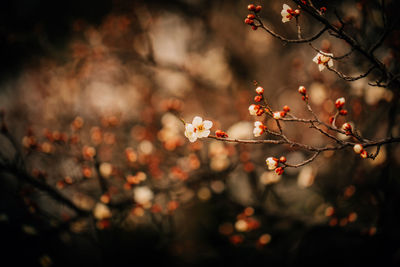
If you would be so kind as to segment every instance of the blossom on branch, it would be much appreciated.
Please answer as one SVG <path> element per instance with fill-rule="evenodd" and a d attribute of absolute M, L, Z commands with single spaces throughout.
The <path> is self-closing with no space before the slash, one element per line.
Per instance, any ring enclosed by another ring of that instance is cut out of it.
<path fill-rule="evenodd" d="M 190 142 L 194 142 L 198 139 L 196 138 L 201 138 L 208 137 L 210 133 L 210 128 L 211 128 L 213 124 L 212 122 L 208 120 L 203 120 L 200 116 L 195 116 L 191 124 L 187 123 L 185 125 L 185 135 L 189 140 Z"/>
<path fill-rule="evenodd" d="M 189 140 L 191 142 L 195 142 L 197 140 L 197 136 L 194 130 L 195 130 L 194 126 L 191 124 L 186 123 L 185 126 L 185 135 Z"/>
<path fill-rule="evenodd" d="M 356 154 L 359 154 L 364 150 L 362 145 L 361 144 L 358 144 L 354 145 L 353 149 Z"/>
<path fill-rule="evenodd" d="M 320 71 L 324 70 L 327 64 L 328 67 L 333 67 L 333 61 L 331 57 L 333 57 L 333 54 L 331 53 L 323 53 L 319 52 L 313 59 L 313 60 L 317 65 L 318 63 L 319 71 Z"/>
<path fill-rule="evenodd" d="M 208 137 L 209 133 L 210 135 L 210 130 L 208 130 L 212 127 L 213 123 L 211 121 L 207 120 L 202 121 L 204 120 L 201 117 L 197 116 L 193 119 L 192 125 L 194 126 L 195 130 L 194 130 L 198 138 Z"/>
<path fill-rule="evenodd" d="M 300 12 L 300 10 L 298 9 L 294 10 L 289 6 L 287 4 L 283 4 L 283 8 L 281 12 L 282 18 L 282 22 L 284 23 L 288 22 L 295 17 L 299 16 Z"/>
<path fill-rule="evenodd" d="M 278 159 L 272 157 L 268 157 L 266 160 L 266 164 L 267 164 L 269 170 L 273 170 L 277 168 L 278 164 Z"/>
<path fill-rule="evenodd" d="M 258 121 L 257 121 L 255 122 L 254 123 L 254 128 L 253 133 L 255 137 L 257 137 L 261 136 L 264 132 L 266 128 L 266 126 L 264 126 L 262 122 Z"/>
<path fill-rule="evenodd" d="M 254 115 L 254 116 L 258 115 L 259 111 L 262 108 L 260 107 L 262 106 L 253 104 L 251 105 L 250 105 L 248 109 L 250 114 L 250 115 Z"/>
<path fill-rule="evenodd" d="M 338 98 L 335 103 L 336 108 L 340 110 L 341 109 L 342 109 L 345 103 L 345 98 L 343 97 L 339 98 Z"/>

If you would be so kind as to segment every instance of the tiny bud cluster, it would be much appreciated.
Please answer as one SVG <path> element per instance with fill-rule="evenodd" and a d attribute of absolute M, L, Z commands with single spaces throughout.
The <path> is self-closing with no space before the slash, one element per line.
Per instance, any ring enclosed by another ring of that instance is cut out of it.
<path fill-rule="evenodd" d="M 247 24 L 250 25 L 253 30 L 257 30 L 258 28 L 259 27 L 254 24 L 254 19 L 256 19 L 256 16 L 253 14 L 248 14 L 245 20 L 243 21 Z M 252 12 L 257 13 L 261 11 L 262 7 L 263 6 L 251 4 L 249 5 L 248 6 L 248 10 Z"/>
<path fill-rule="evenodd" d="M 264 126 L 262 122 L 258 121 L 257 121 L 255 122 L 254 123 L 254 128 L 253 133 L 255 137 L 259 137 L 260 136 L 264 133 L 267 128 L 268 127 Z"/>
<path fill-rule="evenodd" d="M 304 101 L 308 100 L 308 97 L 306 88 L 303 86 L 299 86 L 298 91 L 302 96 L 302 100 Z"/>
<path fill-rule="evenodd" d="M 344 97 L 340 97 L 342 98 L 338 98 L 335 102 L 335 105 L 337 109 L 338 110 L 340 115 L 344 116 L 348 113 L 346 109 L 343 109 L 345 102 L 346 102 Z"/>
<path fill-rule="evenodd" d="M 222 138 L 226 138 L 228 137 L 227 133 L 221 130 L 216 130 L 215 133 L 216 136 Z"/>
<path fill-rule="evenodd" d="M 347 122 L 342 125 L 342 130 L 345 131 L 346 135 L 350 135 L 352 131 L 352 126 L 348 123 Z"/>
<path fill-rule="evenodd" d="M 354 145 L 353 149 L 356 154 L 361 154 L 359 155 L 363 158 L 367 158 L 368 156 L 368 152 L 365 150 L 364 149 L 362 145 L 361 144 L 358 144 Z"/>
<path fill-rule="evenodd" d="M 269 170 L 275 170 L 275 173 L 279 174 L 277 175 L 282 175 L 284 171 L 286 161 L 286 157 L 282 156 L 278 159 L 273 157 L 269 157 L 266 159 L 266 163 L 268 167 Z M 279 163 L 283 164 L 283 166 L 278 167 Z"/>

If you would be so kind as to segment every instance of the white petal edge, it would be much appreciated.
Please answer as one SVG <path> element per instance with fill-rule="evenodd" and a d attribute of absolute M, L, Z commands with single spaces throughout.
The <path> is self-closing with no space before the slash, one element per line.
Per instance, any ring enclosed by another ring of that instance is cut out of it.
<path fill-rule="evenodd" d="M 206 119 L 203 123 L 205 129 L 210 129 L 213 125 L 212 121 L 207 120 Z"/>
<path fill-rule="evenodd" d="M 204 138 L 209 136 L 210 132 L 210 130 L 205 130 L 203 131 L 198 133 L 198 138 Z"/>
<path fill-rule="evenodd" d="M 197 116 L 195 116 L 192 123 L 195 128 L 196 128 L 200 125 L 202 124 L 203 120 L 201 117 Z"/>

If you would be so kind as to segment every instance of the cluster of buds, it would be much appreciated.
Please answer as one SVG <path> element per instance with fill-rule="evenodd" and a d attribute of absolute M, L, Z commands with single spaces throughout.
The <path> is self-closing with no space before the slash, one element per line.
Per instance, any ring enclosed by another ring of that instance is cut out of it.
<path fill-rule="evenodd" d="M 343 97 L 336 99 L 335 105 L 337 109 L 339 112 L 339 114 L 344 116 L 348 113 L 346 109 L 343 109 L 343 107 L 345 103 L 345 98 Z"/>
<path fill-rule="evenodd" d="M 259 105 L 251 104 L 248 109 L 251 116 L 252 115 L 256 116 L 260 116 L 265 112 L 264 108 Z"/>
<path fill-rule="evenodd" d="M 350 135 L 352 131 L 352 126 L 348 123 L 347 122 L 342 125 L 342 130 L 344 131 L 346 135 Z"/>
<path fill-rule="evenodd" d="M 259 27 L 254 24 L 254 19 L 256 18 L 254 14 L 248 14 L 245 20 L 243 21 L 247 24 L 251 26 L 253 30 L 257 30 L 258 28 Z M 255 6 L 254 4 L 250 4 L 249 6 L 248 4 L 248 10 L 252 12 L 257 13 L 261 11 L 262 7 L 259 5 Z"/>
<path fill-rule="evenodd" d="M 222 138 L 226 138 L 228 137 L 227 133 L 221 130 L 216 130 L 215 133 L 216 136 Z"/>
<path fill-rule="evenodd" d="M 256 13 L 260 12 L 262 8 L 263 7 L 259 5 L 255 6 L 254 4 L 249 4 L 248 6 L 248 10 Z"/>
<path fill-rule="evenodd" d="M 286 105 L 284 106 L 282 111 L 279 111 L 275 112 L 272 114 L 274 119 L 278 120 L 285 117 L 286 115 L 290 110 L 289 106 Z"/>
<path fill-rule="evenodd" d="M 267 128 L 261 121 L 255 121 L 254 124 L 254 128 L 253 133 L 255 137 L 259 137 L 260 136 L 264 133 Z"/>
<path fill-rule="evenodd" d="M 261 102 L 262 98 L 263 100 L 263 95 L 264 91 L 263 87 L 259 86 L 255 89 L 255 90 L 257 94 L 257 96 L 255 96 L 254 101 L 257 102 Z"/>
<path fill-rule="evenodd" d="M 286 157 L 282 156 L 278 159 L 273 157 L 269 157 L 266 159 L 266 163 L 268 167 L 269 170 L 275 170 L 275 171 L 278 175 L 282 175 L 283 174 L 285 165 L 280 167 L 278 167 L 279 163 L 285 164 L 286 162 Z"/>
<path fill-rule="evenodd" d="M 306 88 L 304 86 L 300 86 L 298 89 L 298 91 L 302 96 L 302 100 L 304 101 L 308 100 L 308 97 Z"/>
<path fill-rule="evenodd" d="M 297 18 L 300 14 L 300 10 L 298 9 L 293 9 L 289 6 L 287 4 L 283 4 L 283 8 L 281 12 L 282 18 L 282 22 L 284 23 L 288 22 L 294 18 Z"/>
<path fill-rule="evenodd" d="M 265 109 L 260 105 L 253 104 L 249 106 L 249 111 L 250 115 L 252 115 L 261 116 L 263 113 L 267 111 L 267 112 L 269 111 Z M 257 94 L 254 99 L 255 102 L 261 102 L 263 98 L 264 88 L 260 86 L 258 86 L 255 90 L 255 91 Z M 254 83 L 257 84 L 257 82 Z"/>
<path fill-rule="evenodd" d="M 356 154 L 361 154 L 359 155 L 363 158 L 367 158 L 368 156 L 368 152 L 365 150 L 364 149 L 362 145 L 361 144 L 358 144 L 354 145 L 353 149 Z"/>

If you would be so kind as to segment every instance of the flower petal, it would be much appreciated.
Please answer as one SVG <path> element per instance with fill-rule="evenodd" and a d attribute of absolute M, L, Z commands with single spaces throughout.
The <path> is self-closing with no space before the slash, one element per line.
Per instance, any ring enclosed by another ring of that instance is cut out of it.
<path fill-rule="evenodd" d="M 320 71 L 324 70 L 325 69 L 325 65 L 323 64 L 318 64 L 319 70 Z"/>
<path fill-rule="evenodd" d="M 333 67 L 333 61 L 331 58 L 328 62 L 328 66 L 331 67 Z"/>
<path fill-rule="evenodd" d="M 200 132 L 198 132 L 198 138 L 204 138 L 209 136 L 210 132 L 210 130 L 204 130 Z"/>
<path fill-rule="evenodd" d="M 319 52 L 313 59 L 313 63 L 314 62 L 318 64 L 318 60 L 320 56 Z"/>
<path fill-rule="evenodd" d="M 203 123 L 203 119 L 200 117 L 199 116 L 195 116 L 192 123 L 195 128 L 196 128 Z"/>
<path fill-rule="evenodd" d="M 291 9 L 291 7 L 286 4 L 283 4 L 283 9 L 286 10 Z"/>
<path fill-rule="evenodd" d="M 213 125 L 212 121 L 207 120 L 206 119 L 203 123 L 205 129 L 210 129 Z"/>
<path fill-rule="evenodd" d="M 188 138 L 191 143 L 192 141 L 192 143 L 196 141 L 197 140 L 197 136 L 192 136 Z"/>

